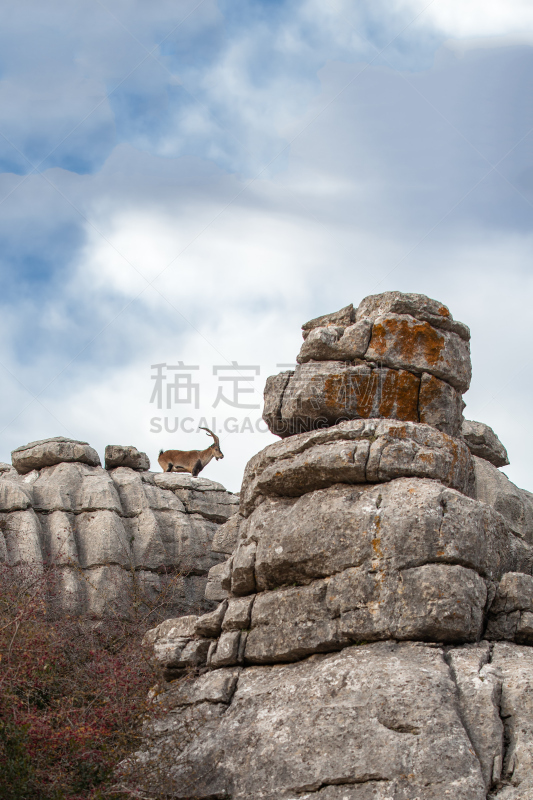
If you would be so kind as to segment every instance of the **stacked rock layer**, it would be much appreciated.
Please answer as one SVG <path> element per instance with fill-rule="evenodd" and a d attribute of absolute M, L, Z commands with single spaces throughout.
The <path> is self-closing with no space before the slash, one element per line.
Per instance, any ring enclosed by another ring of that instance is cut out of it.
<path fill-rule="evenodd" d="M 206 595 L 221 602 L 210 614 L 166 620 L 145 637 L 167 680 L 153 698 L 166 712 L 146 728 L 146 748 L 136 756 L 144 771 L 142 790 L 183 800 L 294 800 L 315 797 L 319 800 L 533 800 L 533 752 L 533 496 L 510 483 L 497 466 L 508 462 L 505 450 L 488 425 L 462 421 L 462 395 L 470 381 L 469 332 L 443 305 L 420 295 L 383 294 L 306 324 L 298 370 L 269 380 L 265 395 L 265 420 L 284 438 L 252 458 L 245 470 L 238 513 L 216 533 L 229 559 L 211 569 Z"/>
<path fill-rule="evenodd" d="M 451 435 L 459 435 L 462 419 L 462 395 L 469 387 L 471 376 L 469 341 L 470 335 L 468 327 L 455 320 L 445 306 L 422 295 L 389 292 L 365 298 L 356 311 L 351 305 L 340 311 L 311 321 L 303 326 L 304 343 L 297 358 L 299 367 L 271 378 L 267 382 L 264 417 L 272 432 L 283 437 L 315 428 L 326 427 L 344 420 L 367 418 L 388 418 L 430 424 Z"/>
<path fill-rule="evenodd" d="M 238 497 L 226 491 L 220 484 L 183 474 L 151 473 L 147 456 L 131 447 L 110 446 L 106 450 L 106 469 L 101 467 L 98 455 L 87 443 L 57 437 L 20 447 L 12 453 L 13 466 L 0 464 L 0 561 L 14 567 L 21 567 L 33 575 L 40 572 L 48 582 L 50 606 L 55 612 L 103 617 L 111 615 L 130 616 L 135 608 L 142 612 L 152 608 L 156 615 L 208 610 L 214 605 L 204 597 L 208 570 L 224 558 L 212 549 L 213 539 L 219 527 L 237 511 Z"/>

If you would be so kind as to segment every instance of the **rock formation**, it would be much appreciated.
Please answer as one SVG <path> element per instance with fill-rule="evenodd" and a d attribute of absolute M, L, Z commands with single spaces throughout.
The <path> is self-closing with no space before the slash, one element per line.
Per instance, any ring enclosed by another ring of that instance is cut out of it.
<path fill-rule="evenodd" d="M 153 609 L 156 616 L 207 611 L 215 605 L 204 597 L 208 569 L 222 561 L 223 555 L 212 550 L 213 539 L 219 527 L 238 510 L 238 498 L 213 481 L 184 474 L 151 473 L 148 457 L 133 447 L 107 446 L 105 456 L 106 469 L 101 468 L 98 454 L 87 443 L 56 437 L 19 447 L 12 454 L 13 466 L 0 464 L 0 561 L 15 567 L 22 565 L 34 574 L 41 572 L 50 583 L 49 602 L 53 612 L 86 615 L 98 618 L 116 614 L 128 617 L 134 608 Z"/>
<path fill-rule="evenodd" d="M 386 292 L 306 324 L 298 368 L 267 380 L 264 419 L 283 438 L 251 459 L 245 470 L 238 514 L 216 532 L 221 547 L 230 557 L 210 570 L 207 595 L 222 602 L 210 613 L 166 620 L 147 634 L 145 642 L 163 668 L 166 681 L 152 694 L 159 712 L 146 728 L 146 745 L 131 764 L 142 767 L 142 791 L 181 800 L 387 800 L 533 800 L 533 495 L 514 486 L 496 467 L 508 461 L 505 450 L 489 426 L 462 420 L 462 396 L 470 381 L 469 332 L 442 304 L 420 295 Z"/>

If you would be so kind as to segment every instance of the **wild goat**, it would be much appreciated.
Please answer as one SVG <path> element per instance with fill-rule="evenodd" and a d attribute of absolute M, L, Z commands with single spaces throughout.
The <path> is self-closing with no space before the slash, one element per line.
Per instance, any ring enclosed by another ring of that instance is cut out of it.
<path fill-rule="evenodd" d="M 219 438 L 211 431 L 208 428 L 200 427 L 213 437 L 214 443 L 202 451 L 196 450 L 186 451 L 174 450 L 160 451 L 158 461 L 164 472 L 186 472 L 191 473 L 193 477 L 197 477 L 198 475 L 213 458 L 217 460 L 224 458 L 219 445 Z"/>

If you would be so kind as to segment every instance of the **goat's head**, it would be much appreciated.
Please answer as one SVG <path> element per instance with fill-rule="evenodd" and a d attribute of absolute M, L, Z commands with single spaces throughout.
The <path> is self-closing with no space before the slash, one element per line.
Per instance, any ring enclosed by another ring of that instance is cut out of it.
<path fill-rule="evenodd" d="M 215 459 L 218 460 L 224 458 L 222 451 L 220 450 L 219 439 L 211 430 L 205 427 L 200 426 L 199 429 L 206 430 L 207 434 L 212 436 L 214 441 L 212 447 Z"/>

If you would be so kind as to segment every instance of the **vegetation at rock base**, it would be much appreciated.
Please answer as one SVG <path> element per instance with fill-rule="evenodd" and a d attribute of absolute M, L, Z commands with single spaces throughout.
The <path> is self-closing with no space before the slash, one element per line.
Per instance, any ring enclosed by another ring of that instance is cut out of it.
<path fill-rule="evenodd" d="M 141 645 L 142 635 L 154 623 L 149 608 L 134 621 L 116 617 L 101 621 L 54 616 L 50 612 L 50 598 L 53 594 L 54 570 L 40 572 L 25 568 L 0 565 L 0 800 L 79 800 L 129 797 L 130 793 L 114 785 L 113 768 L 139 744 L 140 728 L 147 709 L 147 691 L 158 678 Z"/>

